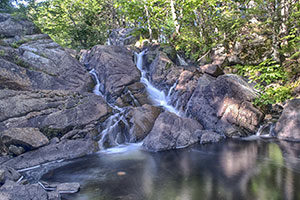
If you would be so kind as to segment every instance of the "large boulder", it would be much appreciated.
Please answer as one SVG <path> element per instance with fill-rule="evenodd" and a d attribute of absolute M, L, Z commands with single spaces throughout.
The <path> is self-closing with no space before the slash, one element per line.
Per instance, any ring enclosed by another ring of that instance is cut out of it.
<path fill-rule="evenodd" d="M 22 147 L 30 150 L 35 149 L 48 144 L 49 142 L 48 138 L 43 135 L 37 128 L 13 128 L 6 130 L 0 135 L 2 142 L 8 147 L 11 145 L 23 146 Z"/>
<path fill-rule="evenodd" d="M 97 45 L 91 49 L 82 61 L 86 67 L 90 70 L 94 68 L 96 72 L 101 85 L 100 89 L 108 101 L 113 102 L 119 97 L 120 97 L 123 91 L 130 85 L 140 81 L 140 73 L 133 61 L 132 52 L 125 47 L 113 46 L 107 46 Z"/>
<path fill-rule="evenodd" d="M 46 34 L 39 34 L 34 24 L 24 19 L 14 19 L 8 14 L 1 14 L 0 19 L 6 19 L 4 20 L 0 20 L 0 74 L 0 89 L 7 88 L 17 90 L 49 89 L 72 90 L 80 91 L 87 90 L 92 81 L 86 69 L 74 58 L 70 55 L 61 47 L 56 43 Z"/>
<path fill-rule="evenodd" d="M 175 88 L 169 90 L 168 95 L 169 100 L 172 105 L 176 107 L 179 111 L 183 112 L 186 110 L 186 106 L 194 91 L 197 86 L 198 80 L 201 75 L 201 73 L 197 70 L 192 71 L 186 70 L 185 70 L 180 73 L 178 80 L 173 87 Z"/>
<path fill-rule="evenodd" d="M 240 77 L 236 75 L 226 75 L 220 76 L 216 79 L 208 75 L 203 75 L 198 81 L 198 85 L 187 105 L 187 114 L 201 123 L 205 129 L 213 131 L 222 134 L 224 134 L 229 137 L 236 135 L 242 136 L 255 133 L 263 116 L 262 112 L 253 106 L 252 101 L 256 98 L 256 94 L 253 88 L 245 81 Z"/>
<path fill-rule="evenodd" d="M 153 151 L 161 151 L 165 150 L 181 148 L 186 147 L 199 141 L 199 135 L 197 134 L 198 130 L 203 129 L 202 125 L 195 120 L 188 118 L 183 118 L 172 113 L 166 111 L 161 113 L 155 122 L 154 126 L 149 135 L 145 138 L 143 142 L 143 146 L 146 150 Z"/>
<path fill-rule="evenodd" d="M 86 134 L 97 129 L 97 125 L 106 119 L 109 115 L 111 109 L 102 97 L 87 93 L 80 93 L 68 91 L 23 91 L 1 90 L 0 95 L 0 110 L 1 114 L 0 119 L 0 131 L 8 130 L 10 133 L 12 128 L 23 128 L 30 127 L 37 128 L 46 136 L 50 139 L 54 137 L 60 137 L 72 131 L 81 137 L 85 137 Z"/>
<path fill-rule="evenodd" d="M 288 140 L 295 141 L 299 141 L 300 143 L 300 99 L 293 99 L 295 100 L 290 100 L 285 106 L 283 112 L 275 126 L 275 127 L 274 131 L 278 138 Z"/>
<path fill-rule="evenodd" d="M 156 119 L 159 115 L 162 109 L 146 104 L 141 107 L 136 107 L 131 109 L 128 114 L 127 116 L 129 123 L 131 127 L 129 132 L 130 138 L 130 142 L 135 142 L 140 141 L 145 138 L 152 129 Z"/>

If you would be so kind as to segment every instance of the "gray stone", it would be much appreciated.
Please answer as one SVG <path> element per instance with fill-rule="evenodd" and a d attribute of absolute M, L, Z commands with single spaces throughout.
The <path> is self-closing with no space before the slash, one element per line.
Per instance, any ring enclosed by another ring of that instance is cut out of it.
<path fill-rule="evenodd" d="M 240 77 L 236 75 L 222 75 L 216 79 L 205 76 L 201 77 L 198 82 L 198 86 L 189 101 L 187 107 L 187 111 L 188 115 L 197 120 L 203 125 L 206 130 L 210 130 L 231 137 L 235 135 L 242 135 L 254 134 L 257 130 L 260 122 L 263 116 L 262 112 L 253 106 L 252 101 L 256 98 L 256 94 L 253 88 L 245 81 Z"/>
<path fill-rule="evenodd" d="M 187 118 L 180 117 L 172 113 L 166 111 L 160 114 L 155 123 L 153 128 L 146 138 L 144 139 L 143 144 L 143 148 L 150 151 L 161 151 L 166 150 L 186 147 L 199 141 L 199 136 L 196 132 L 199 130 L 203 129 L 202 125 L 195 120 Z"/>
<path fill-rule="evenodd" d="M 281 139 L 287 140 L 296 141 L 300 142 L 300 99 L 293 99 L 295 100 L 290 100 L 285 106 L 283 112 L 275 126 L 275 127 L 274 131 L 278 138 Z"/>
<path fill-rule="evenodd" d="M 0 131 L 15 128 L 21 128 L 32 127 L 37 128 L 49 139 L 55 137 L 59 138 L 70 131 L 77 130 L 83 131 L 87 125 L 89 126 L 89 130 L 96 129 L 97 124 L 101 123 L 110 113 L 111 109 L 102 97 L 89 93 L 80 93 L 69 91 L 23 91 L 1 90 L 0 95 L 0 111 L 3 115 L 0 115 Z M 16 129 L 20 131 L 24 129 Z M 34 138 L 33 142 L 37 142 Z M 86 135 L 82 135 L 83 138 Z"/>
<path fill-rule="evenodd" d="M 13 168 L 5 165 L 0 165 L 0 170 L 3 171 L 4 171 L 4 179 L 1 179 L 5 181 L 6 180 L 14 181 L 15 182 L 19 180 L 21 176 L 22 175 Z M 2 183 L 4 183 L 3 181 Z"/>
<path fill-rule="evenodd" d="M 140 82 L 140 72 L 136 67 L 133 61 L 132 54 L 128 49 L 124 47 L 112 46 L 106 46 L 98 45 L 93 47 L 85 57 L 82 62 L 90 70 L 95 69 L 98 77 L 101 83 L 101 87 L 100 90 L 109 101 L 115 101 L 121 94 L 126 87 L 136 82 Z"/>
<path fill-rule="evenodd" d="M 203 144 L 210 143 L 214 143 L 218 142 L 223 139 L 224 139 L 224 137 L 217 133 L 212 131 L 206 130 L 202 130 L 200 134 L 201 134 L 201 136 L 200 143 Z"/>
<path fill-rule="evenodd" d="M 132 108 L 129 112 L 127 116 L 128 119 L 129 117 L 129 122 L 131 126 L 130 131 L 130 142 L 135 142 L 140 141 L 145 138 L 152 129 L 156 119 L 159 115 L 162 109 L 146 104 L 141 107 Z"/>
<path fill-rule="evenodd" d="M 18 170 L 35 166 L 53 161 L 65 159 L 71 159 L 81 157 L 88 154 L 95 152 L 98 148 L 97 144 L 91 140 L 78 139 L 76 140 L 64 140 L 57 144 L 51 144 L 47 146 L 42 147 L 36 150 L 30 151 L 25 153 L 20 156 L 11 159 L 4 163 L 6 165 L 14 168 Z"/>
<path fill-rule="evenodd" d="M 58 184 L 56 190 L 59 193 L 74 193 L 78 192 L 80 188 L 80 184 L 78 183 L 60 183 L 62 184 Z"/>
<path fill-rule="evenodd" d="M 49 140 L 36 128 L 13 128 L 3 131 L 3 132 L 1 136 L 1 139 L 6 146 L 14 145 L 23 146 L 29 149 L 35 149 L 48 144 Z"/>
<path fill-rule="evenodd" d="M 23 200 L 27 199 L 34 200 L 48 200 L 48 195 L 46 191 L 41 187 L 37 185 L 30 185 L 32 184 L 24 185 L 18 184 L 12 181 L 6 181 L 4 185 L 0 188 L 0 192 L 1 200 Z"/>
<path fill-rule="evenodd" d="M 22 147 L 18 147 L 14 145 L 10 145 L 9 147 L 9 151 L 15 155 L 17 156 L 20 155 L 25 152 L 24 148 Z"/>

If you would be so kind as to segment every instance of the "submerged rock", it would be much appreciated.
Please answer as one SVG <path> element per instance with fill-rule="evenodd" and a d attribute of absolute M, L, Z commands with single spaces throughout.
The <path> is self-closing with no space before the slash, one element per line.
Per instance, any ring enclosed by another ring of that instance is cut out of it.
<path fill-rule="evenodd" d="M 198 82 L 198 87 L 197 87 L 188 103 L 187 110 L 188 115 L 199 121 L 203 125 L 205 129 L 213 131 L 222 134 L 224 134 L 229 137 L 236 135 L 246 135 L 255 133 L 263 116 L 262 112 L 261 112 L 251 104 L 256 96 L 254 89 L 245 81 L 240 77 L 236 75 L 226 75 L 220 76 L 216 79 L 207 75 L 201 77 Z"/>
<path fill-rule="evenodd" d="M 155 122 L 154 126 L 149 135 L 145 138 L 143 142 L 143 146 L 146 150 L 153 151 L 161 151 L 165 150 L 181 148 L 186 147 L 199 141 L 199 136 L 196 131 L 203 129 L 202 125 L 195 120 L 187 118 L 180 117 L 175 114 L 166 111 L 161 113 Z"/>
<path fill-rule="evenodd" d="M 293 99 L 295 100 L 290 100 L 284 108 L 283 112 L 275 126 L 275 127 L 274 131 L 278 138 L 281 139 L 295 141 L 300 141 L 300 99 Z"/>

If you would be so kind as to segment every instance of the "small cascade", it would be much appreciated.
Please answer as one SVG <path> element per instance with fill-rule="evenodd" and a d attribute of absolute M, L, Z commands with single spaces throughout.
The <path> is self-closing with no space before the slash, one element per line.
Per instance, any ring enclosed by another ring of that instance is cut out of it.
<path fill-rule="evenodd" d="M 256 134 L 256 136 L 258 136 L 262 138 L 273 138 L 274 136 L 274 134 L 273 134 L 275 126 L 274 123 L 268 123 L 261 125 Z"/>
<path fill-rule="evenodd" d="M 125 112 L 126 110 L 115 105 L 108 103 L 109 106 L 113 108 L 114 112 L 116 112 L 116 113 L 108 118 L 104 123 L 103 130 L 100 134 L 101 138 L 98 142 L 100 149 L 104 149 L 110 147 L 119 145 L 129 141 L 128 135 L 127 134 L 129 129 L 129 125 L 127 121 L 124 116 L 125 116 Z M 93 76 L 96 82 L 96 84 L 93 90 L 93 93 L 99 96 L 102 96 L 106 101 L 107 102 L 106 98 L 102 93 L 100 90 L 101 84 L 96 72 L 93 68 L 89 73 Z"/>
<path fill-rule="evenodd" d="M 176 114 L 179 115 L 179 111 L 171 105 L 168 103 L 168 99 L 164 92 L 154 87 L 147 78 L 146 74 L 147 74 L 145 70 L 143 68 L 143 57 L 145 54 L 146 50 L 145 50 L 140 53 L 135 53 L 136 57 L 136 64 L 137 68 L 141 71 L 142 76 L 141 77 L 141 82 L 146 85 L 146 88 L 151 100 L 155 106 L 161 106 L 167 110 L 168 111 Z M 169 91 L 168 94 L 171 94 L 172 91 L 170 91 L 171 89 L 173 90 L 175 86 L 173 87 L 171 87 Z"/>
<path fill-rule="evenodd" d="M 103 98 L 103 95 L 100 90 L 101 84 L 99 80 L 96 72 L 95 69 L 93 69 L 90 71 L 89 72 L 94 78 L 96 82 L 96 84 L 93 90 L 93 93 L 99 96 L 102 96 Z"/>
<path fill-rule="evenodd" d="M 124 116 L 125 110 L 122 111 L 117 113 L 116 113 L 108 118 L 104 124 L 105 124 L 105 128 L 101 133 L 101 138 L 98 142 L 100 149 L 105 149 L 109 147 L 116 146 L 123 144 L 129 141 L 128 130 L 129 130 L 129 126 Z"/>
<path fill-rule="evenodd" d="M 177 57 L 181 66 L 188 66 L 188 63 L 178 54 L 177 53 Z"/>
<path fill-rule="evenodd" d="M 167 97 L 168 102 L 169 104 L 171 100 L 171 96 L 173 91 L 176 87 L 177 86 L 177 82 L 175 82 L 171 88 L 169 90 Z"/>
<path fill-rule="evenodd" d="M 140 106 L 140 104 L 136 98 L 134 96 L 130 90 L 128 90 L 128 93 L 132 99 L 135 105 L 136 106 Z"/>

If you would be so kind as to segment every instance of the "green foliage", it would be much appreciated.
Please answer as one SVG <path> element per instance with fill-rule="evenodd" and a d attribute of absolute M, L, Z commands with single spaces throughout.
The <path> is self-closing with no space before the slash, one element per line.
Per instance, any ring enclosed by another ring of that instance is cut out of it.
<path fill-rule="evenodd" d="M 288 99 L 292 98 L 291 92 L 293 87 L 287 83 L 288 79 L 288 74 L 280 64 L 275 61 L 271 59 L 267 59 L 258 65 L 252 66 L 250 65 L 246 66 L 238 65 L 234 66 L 238 71 L 237 73 L 248 78 L 250 83 L 253 82 L 255 83 L 255 88 L 259 90 L 259 96 L 254 102 L 255 105 L 261 106 L 269 104 L 273 104 L 283 102 Z"/>

